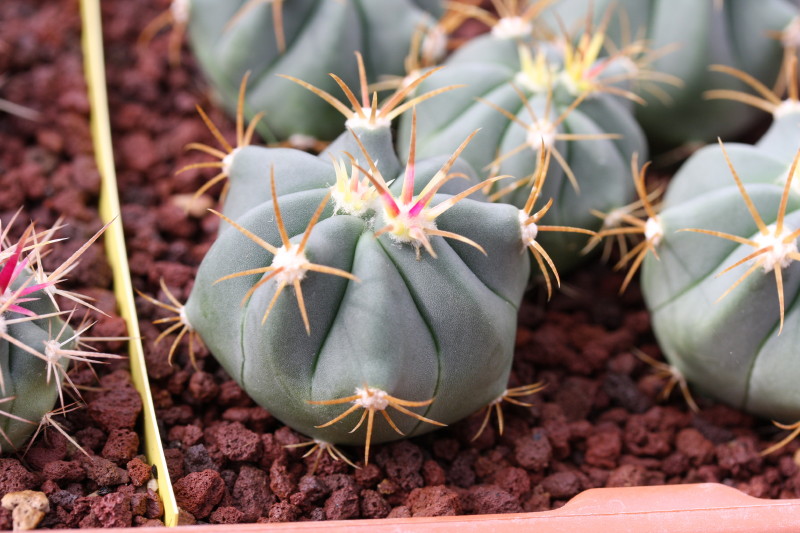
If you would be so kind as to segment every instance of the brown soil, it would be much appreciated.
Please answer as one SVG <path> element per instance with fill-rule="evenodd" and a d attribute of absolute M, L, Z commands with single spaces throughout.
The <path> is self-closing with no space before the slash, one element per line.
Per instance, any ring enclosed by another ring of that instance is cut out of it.
<path fill-rule="evenodd" d="M 0 97 L 39 112 L 40 119 L 32 122 L 0 111 L 0 219 L 4 229 L 19 208 L 23 207 L 10 231 L 13 243 L 31 220 L 40 229 L 53 226 L 60 216 L 65 226 L 57 235 L 69 239 L 52 247 L 52 253 L 45 258 L 45 268 L 53 270 L 102 227 L 97 209 L 101 181 L 94 163 L 89 125 L 89 110 L 80 49 L 80 20 L 77 0 L 28 0 L 0 2 L 0 72 L 2 76 Z M 0 494 L 27 489 L 42 491 L 49 497 L 50 510 L 40 527 L 100 527 L 160 524 L 163 508 L 157 494 L 148 488 L 151 471 L 141 455 L 137 423 L 142 403 L 131 383 L 126 359 L 96 368 L 99 378 L 87 367 L 73 365 L 70 379 L 85 389 L 82 395 L 87 407 L 54 418 L 81 446 L 87 455 L 79 451 L 52 427 L 47 427 L 26 453 L 0 455 Z M 62 287 L 95 298 L 95 305 L 108 315 L 88 310 L 88 319 L 96 322 L 87 335 L 99 337 L 118 337 L 127 335 L 124 322 L 117 314 L 111 285 L 112 277 L 100 243 L 88 250 Z M 99 351 L 125 355 L 125 342 L 93 343 Z M 0 529 L 11 529 L 11 512 L 0 508 Z M 64 299 L 62 309 L 69 309 Z"/>
<path fill-rule="evenodd" d="M 305 450 L 285 447 L 307 439 L 282 425 L 248 398 L 207 353 L 198 353 L 199 372 L 193 369 L 182 345 L 171 367 L 166 360 L 170 341 L 154 344 L 160 330 L 149 321 L 166 316 L 144 300 L 139 301 L 147 361 L 170 472 L 185 522 L 219 523 L 445 515 L 535 511 L 557 508 L 579 492 L 588 488 L 718 481 L 763 498 L 793 498 L 800 494 L 800 471 L 793 457 L 797 444 L 764 458 L 758 453 L 777 436 L 772 424 L 699 397 L 701 412 L 694 415 L 676 393 L 664 404 L 656 399 L 665 382 L 633 354 L 634 347 L 660 358 L 637 287 L 619 297 L 620 274 L 596 263 L 565 280 L 564 287 L 546 306 L 540 288 L 531 291 L 523 305 L 517 339 L 518 352 L 510 387 L 542 380 L 548 385 L 531 407 L 505 406 L 505 434 L 490 426 L 475 442 L 470 441 L 482 421 L 480 414 L 450 427 L 422 437 L 374 447 L 370 464 L 364 467 L 360 448 L 344 451 L 362 466 L 356 470 L 323 454 L 312 474 L 317 457 L 301 458 Z M 215 143 L 193 108 L 199 103 L 229 139 L 234 137 L 231 123 L 211 101 L 190 55 L 184 51 L 181 67 L 170 67 L 167 61 L 166 34 L 136 52 L 132 46 L 145 24 L 167 7 L 167 0 L 140 2 L 109 0 L 103 2 L 111 108 L 124 220 L 135 287 L 164 301 L 159 279 L 183 302 L 191 290 L 194 271 L 214 238 L 218 218 L 200 211 L 184 212 L 185 200 L 211 176 L 197 171 L 174 174 L 183 165 L 204 160 L 203 156 L 182 151 L 187 142 Z"/>

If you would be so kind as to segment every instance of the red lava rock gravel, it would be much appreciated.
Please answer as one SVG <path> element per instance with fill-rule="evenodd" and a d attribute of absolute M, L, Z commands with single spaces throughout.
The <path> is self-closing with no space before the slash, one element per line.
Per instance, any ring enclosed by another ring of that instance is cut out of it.
<path fill-rule="evenodd" d="M 220 523 L 396 517 L 537 511 L 559 507 L 582 490 L 599 487 L 716 481 L 765 498 L 795 498 L 800 490 L 800 475 L 793 457 L 798 443 L 765 458 L 758 455 L 779 433 L 768 423 L 698 397 L 702 412 L 693 414 L 677 394 L 661 405 L 656 398 L 664 383 L 634 353 L 635 348 L 659 358 L 641 296 L 633 284 L 623 296 L 618 295 L 622 275 L 596 263 L 564 280 L 564 289 L 545 305 L 542 289 L 531 290 L 521 308 L 516 356 L 510 387 L 542 380 L 547 388 L 533 399 L 533 407 L 505 406 L 505 433 L 491 426 L 475 441 L 470 440 L 481 423 L 481 414 L 442 430 L 406 441 L 374 446 L 371 464 L 363 465 L 361 448 L 344 450 L 361 468 L 357 470 L 324 454 L 302 457 L 306 449 L 286 447 L 306 440 L 255 405 L 203 349 L 197 355 L 199 371 L 193 368 L 182 344 L 171 367 L 166 361 L 170 342 L 153 343 L 160 330 L 150 322 L 166 315 L 143 300 L 139 301 L 146 356 L 171 477 L 183 510 L 182 521 Z M 176 169 L 204 160 L 202 155 L 182 150 L 187 142 L 215 143 L 193 108 L 200 104 L 229 139 L 233 137 L 232 124 L 211 100 L 190 55 L 185 52 L 180 67 L 169 67 L 165 34 L 137 51 L 131 47 L 144 25 L 169 6 L 166 0 L 135 2 L 108 0 L 103 2 L 111 109 L 124 221 L 135 287 L 163 301 L 159 279 L 183 302 L 193 284 L 193 273 L 214 238 L 218 219 L 198 209 L 185 213 L 180 205 L 210 177 L 194 169 L 175 176 Z M 105 500 L 89 505 L 83 497 L 57 489 L 65 513 L 104 519 Z M 122 442 L 108 453 L 126 465 L 131 487 L 141 487 L 141 464 L 123 457 L 129 450 Z M 48 147 L 80 142 L 44 137 Z M 201 200 L 211 205 L 219 187 Z M 133 520 L 149 519 L 149 511 Z M 104 475 L 120 474 L 111 467 Z"/>
<path fill-rule="evenodd" d="M 89 108 L 81 58 L 79 4 L 77 0 L 7 0 L 0 3 L 0 97 L 37 111 L 41 119 L 34 121 L 0 112 L 0 219 L 4 230 L 19 208 L 24 206 L 11 230 L 11 240 L 19 237 L 28 221 L 34 221 L 39 229 L 52 226 L 62 216 L 64 227 L 57 236 L 69 239 L 55 245 L 44 259 L 46 269 L 53 270 L 102 227 L 97 210 L 101 180 L 95 166 L 89 127 Z M 131 383 L 125 359 L 91 369 L 73 364 L 70 373 L 71 380 L 84 389 L 83 401 L 89 406 L 54 419 L 86 451 L 86 456 L 51 426 L 45 430 L 25 453 L 0 456 L 0 495 L 26 489 L 45 492 L 51 505 L 40 528 L 115 527 L 162 524 L 163 507 L 156 493 L 148 487 L 152 472 L 141 454 L 137 421 L 143 405 Z M 100 243 L 95 244 L 83 256 L 62 287 L 90 296 L 105 314 L 89 310 L 87 319 L 96 323 L 87 335 L 101 337 L 126 336 L 125 322 L 116 314 L 111 272 Z M 125 342 L 93 343 L 99 351 L 124 354 Z M 0 509 L 0 528 L 11 529 L 10 512 Z"/>

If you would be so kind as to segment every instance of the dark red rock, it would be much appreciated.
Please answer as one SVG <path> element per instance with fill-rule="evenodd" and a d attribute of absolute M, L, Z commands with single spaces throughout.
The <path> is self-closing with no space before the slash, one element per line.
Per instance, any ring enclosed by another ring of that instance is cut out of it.
<path fill-rule="evenodd" d="M 17 459 L 11 458 L 0 458 L 0 496 L 10 492 L 15 492 L 23 490 L 31 490 L 35 488 L 38 480 L 37 476 L 25 469 Z"/>
<path fill-rule="evenodd" d="M 132 484 L 137 487 L 142 486 L 150 480 L 152 472 L 151 466 L 144 462 L 139 457 L 135 457 L 126 464 L 128 475 Z"/>
<path fill-rule="evenodd" d="M 573 497 L 581 490 L 580 481 L 577 475 L 573 472 L 566 471 L 552 474 L 544 478 L 542 482 L 542 486 L 547 493 L 553 498 L 558 499 L 567 499 Z"/>
<path fill-rule="evenodd" d="M 517 463 L 522 467 L 533 472 L 539 472 L 546 468 L 549 464 L 552 458 L 552 447 L 548 438 L 547 433 L 544 429 L 538 428 L 533 430 L 530 436 L 517 442 L 514 457 Z"/>
<path fill-rule="evenodd" d="M 376 491 L 367 489 L 360 492 L 360 514 L 362 518 L 383 518 L 387 516 L 391 510 L 391 508 L 384 498 Z"/>
<path fill-rule="evenodd" d="M 478 485 L 470 488 L 467 493 L 466 500 L 468 503 L 464 506 L 473 514 L 490 514 L 513 513 L 522 512 L 522 507 L 517 497 L 499 487 L 492 485 Z"/>
<path fill-rule="evenodd" d="M 187 511 L 197 518 L 206 518 L 221 500 L 225 492 L 225 484 L 219 473 L 213 470 L 205 470 L 200 472 L 193 472 L 178 480 L 174 484 L 175 496 L 179 506 Z"/>
<path fill-rule="evenodd" d="M 138 433 L 127 429 L 114 429 L 109 433 L 108 438 L 101 452 L 102 457 L 119 464 L 126 463 L 135 457 L 138 452 L 140 443 Z"/>
<path fill-rule="evenodd" d="M 112 389 L 88 404 L 88 411 L 93 420 L 98 423 L 101 428 L 108 432 L 118 429 L 133 429 L 142 409 L 142 402 L 139 394 L 133 386 L 129 385 Z"/>
<path fill-rule="evenodd" d="M 356 518 L 360 516 L 360 502 L 358 493 L 353 487 L 347 487 L 333 491 L 324 503 L 325 517 L 330 520 L 339 520 Z"/>
<path fill-rule="evenodd" d="M 613 469 L 616 465 L 622 450 L 622 439 L 619 431 L 604 431 L 604 432 L 592 434 L 586 441 L 586 452 L 584 457 L 587 464 L 608 469 Z"/>
<path fill-rule="evenodd" d="M 457 492 L 444 486 L 435 486 L 414 489 L 409 495 L 408 500 L 408 507 L 412 516 L 417 517 L 450 516 L 454 516 L 460 514 L 462 510 L 460 499 Z"/>

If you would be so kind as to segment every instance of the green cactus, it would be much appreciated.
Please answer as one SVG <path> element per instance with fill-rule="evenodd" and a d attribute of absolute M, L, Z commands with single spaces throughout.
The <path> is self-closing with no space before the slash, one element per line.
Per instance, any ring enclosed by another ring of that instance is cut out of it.
<path fill-rule="evenodd" d="M 800 199 L 793 188 L 800 144 L 799 112 L 790 105 L 782 107 L 772 98 L 764 99 L 779 111 L 771 128 L 755 146 L 732 143 L 704 148 L 691 157 L 674 177 L 657 218 L 662 237 L 652 248 L 658 253 L 643 260 L 642 287 L 659 343 L 676 376 L 688 381 L 703 392 L 749 412 L 779 420 L 795 421 L 800 418 L 800 400 L 796 385 L 800 370 L 795 360 L 799 314 L 795 304 L 800 286 L 797 241 L 800 231 Z"/>
<path fill-rule="evenodd" d="M 70 380 L 67 371 L 71 360 L 88 362 L 119 357 L 80 349 L 83 334 L 88 327 L 73 331 L 64 318 L 65 314 L 58 307 L 54 296 L 58 294 L 83 305 L 91 305 L 79 295 L 58 289 L 57 285 L 82 253 L 102 232 L 104 228 L 52 273 L 44 273 L 41 264 L 41 253 L 43 248 L 52 243 L 52 231 L 37 233 L 30 225 L 16 244 L 6 247 L 0 253 L 0 396 L 0 450 L 6 452 L 20 449 L 58 401 L 65 408 L 63 381 L 67 382 L 76 397 L 81 396 Z M 0 241 L 6 242 L 10 223 L 0 235 Z"/>
<path fill-rule="evenodd" d="M 296 79 L 345 114 L 349 130 L 318 156 L 292 149 L 243 146 L 231 154 L 225 174 L 230 182 L 224 201 L 218 238 L 201 265 L 186 306 L 146 299 L 176 314 L 161 321 L 172 324 L 161 336 L 180 330 L 170 350 L 170 358 L 184 335 L 201 339 L 229 374 L 260 404 L 285 423 L 314 439 L 312 445 L 321 451 L 333 444 L 366 444 L 365 457 L 371 444 L 417 434 L 456 421 L 488 405 L 486 422 L 502 401 L 517 402 L 540 389 L 539 383 L 506 390 L 513 352 L 517 312 L 531 267 L 524 247 L 529 246 L 541 269 L 556 269 L 538 239 L 542 232 L 572 230 L 538 224 L 551 205 L 532 211 L 541 194 L 550 159 L 550 150 L 539 153 L 535 184 L 523 208 L 487 202 L 480 191 L 503 178 L 495 176 L 479 183 L 470 165 L 458 158 L 473 137 L 473 133 L 450 155 L 417 161 L 413 147 L 404 166 L 395 152 L 390 120 L 412 104 L 442 91 L 432 91 L 403 104 L 406 95 L 424 80 L 425 75 L 391 95 L 384 104 L 367 107 L 345 88 L 352 110 L 326 92 Z M 366 421 L 366 437 L 339 422 L 363 410 L 358 426 Z M 390 407 L 406 416 L 392 418 L 386 410 Z M 384 420 L 374 421 L 376 411 Z"/>
<path fill-rule="evenodd" d="M 425 422 L 451 423 L 502 396 L 510 369 L 517 310 L 529 271 L 516 207 L 460 199 L 478 189 L 469 167 L 454 160 L 410 161 L 404 176 L 384 171 L 393 161 L 375 161 L 370 154 L 348 177 L 345 165 L 291 150 L 248 147 L 236 156 L 230 173 L 231 187 L 223 210 L 228 224 L 202 264 L 184 316 L 230 374 L 259 402 L 285 423 L 314 438 L 335 443 L 361 443 L 364 437 L 339 424 L 325 426 L 326 421 L 337 420 L 342 409 L 333 404 L 312 405 L 308 402 L 352 401 L 368 410 L 370 427 L 375 409 L 390 406 L 414 417 L 392 421 L 403 434 L 415 434 L 434 428 Z M 330 195 L 359 180 L 365 174 L 372 185 L 350 203 L 328 201 Z M 451 170 L 471 177 L 471 186 L 455 196 L 439 194 Z M 377 424 L 368 431 L 376 443 L 398 437 L 391 424 Z M 274 197 L 266 185 L 264 168 L 275 168 Z M 292 284 L 297 302 L 283 290 Z M 361 216 L 345 213 L 360 212 L 364 204 L 370 205 Z M 387 202 L 384 208 L 373 203 L 379 198 Z"/>
<path fill-rule="evenodd" d="M 270 143 L 300 136 L 329 140 L 343 132 L 334 111 L 310 94 L 276 75 L 289 76 L 305 80 L 329 92 L 338 87 L 326 73 L 335 71 L 349 86 L 358 82 L 358 72 L 351 60 L 354 51 L 362 51 L 367 74 L 373 82 L 383 75 L 401 75 L 416 33 L 427 29 L 427 37 L 418 45 L 429 56 L 439 59 L 445 54 L 446 38 L 436 20 L 444 11 L 440 0 L 420 2 L 413 0 L 295 0 L 291 2 L 255 0 L 180 0 L 181 10 L 188 26 L 189 40 L 202 68 L 226 105 L 233 110 L 240 81 L 245 73 L 251 70 L 253 82 L 247 93 L 246 109 L 249 117 L 260 111 L 269 111 L 268 122 L 259 124 L 259 131 Z"/>
<path fill-rule="evenodd" d="M 639 92 L 648 104 L 637 108 L 637 117 L 652 143 L 664 145 L 704 142 L 717 136 L 730 137 L 742 133 L 758 116 L 750 110 L 743 110 L 728 102 L 703 100 L 703 92 L 715 89 L 740 91 L 743 87 L 740 81 L 709 70 L 712 64 L 722 64 L 748 72 L 761 82 L 768 83 L 775 79 L 781 67 L 782 45 L 796 48 L 798 41 L 798 8 L 789 0 L 633 0 L 562 0 L 553 5 L 543 18 L 549 18 L 556 29 L 561 22 L 572 28 L 582 24 L 588 10 L 592 9 L 597 23 L 611 6 L 616 4 L 622 16 L 614 18 L 608 32 L 617 43 L 626 36 L 643 33 L 649 44 L 661 57 L 654 57 L 652 68 L 683 80 L 683 86 L 663 86 L 651 92 L 647 84 L 640 85 Z M 560 22 L 556 22 L 553 15 L 558 15 Z"/>
<path fill-rule="evenodd" d="M 476 140 L 461 156 L 486 175 L 513 175 L 520 179 L 497 184 L 491 198 L 522 207 L 527 200 L 535 172 L 538 152 L 544 145 L 558 163 L 551 166 L 543 197 L 554 198 L 554 206 L 546 221 L 552 224 L 597 230 L 603 222 L 592 213 L 612 210 L 627 203 L 633 194 L 631 182 L 626 176 L 627 166 L 634 152 L 646 157 L 646 142 L 629 109 L 626 86 L 629 75 L 625 69 L 636 60 L 641 49 L 633 46 L 613 60 L 596 60 L 604 41 L 602 27 L 595 34 L 584 34 L 576 47 L 563 40 L 560 46 L 542 45 L 535 50 L 512 39 L 488 35 L 476 38 L 453 54 L 444 67 L 420 85 L 419 91 L 431 91 L 458 84 L 466 85 L 449 93 L 447 98 L 419 104 L 419 154 L 427 156 L 454 149 L 455 138 L 480 127 Z M 576 234 L 554 238 L 543 237 L 542 243 L 549 251 L 560 270 L 574 267 L 581 259 L 580 252 L 586 240 Z M 411 121 L 405 118 L 400 125 L 400 153 L 408 153 L 407 136 Z"/>

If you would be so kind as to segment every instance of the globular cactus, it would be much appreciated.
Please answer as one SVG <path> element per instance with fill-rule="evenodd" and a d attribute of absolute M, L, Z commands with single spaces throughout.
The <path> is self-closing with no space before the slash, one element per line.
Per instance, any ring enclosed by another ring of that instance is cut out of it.
<path fill-rule="evenodd" d="M 224 217 L 231 227 L 223 229 L 201 266 L 185 310 L 185 318 L 225 368 L 255 400 L 288 425 L 316 439 L 334 443 L 363 444 L 364 436 L 345 424 L 325 424 L 361 407 L 368 413 L 368 436 L 375 443 L 415 434 L 458 420 L 501 397 L 505 391 L 513 350 L 516 315 L 529 272 L 518 208 L 460 198 L 476 189 L 475 184 L 456 196 L 437 194 L 451 170 L 470 174 L 469 168 L 451 161 L 410 161 L 404 175 L 384 174 L 373 160 L 362 170 L 297 152 L 290 171 L 277 163 L 287 155 L 252 147 L 241 151 L 230 172 L 231 186 L 224 212 L 238 214 L 237 221 Z M 235 206 L 239 183 L 261 202 L 243 212 Z M 406 415 L 373 426 L 373 415 L 389 406 Z M 329 201 L 329 195 L 349 188 L 355 201 Z M 273 197 L 264 168 L 274 168 Z M 358 173 L 369 176 L 369 184 L 360 180 Z M 349 411 L 339 403 L 352 403 Z"/>
<path fill-rule="evenodd" d="M 403 165 L 394 150 L 391 120 L 407 93 L 417 87 L 401 88 L 383 104 L 365 108 L 348 89 L 353 111 L 325 92 L 303 83 L 346 115 L 349 130 L 318 156 L 292 149 L 242 146 L 230 157 L 226 170 L 229 186 L 222 208 L 220 234 L 198 270 L 192 293 L 185 305 L 158 303 L 176 313 L 166 334 L 181 329 L 170 353 L 184 334 L 201 338 L 223 367 L 258 402 L 284 423 L 313 438 L 318 445 L 364 443 L 381 442 L 430 431 L 488 406 L 487 416 L 504 400 L 514 402 L 539 390 L 539 384 L 506 389 L 513 355 L 517 311 L 529 276 L 530 260 L 524 248 L 531 247 L 541 269 L 554 267 L 546 251 L 537 241 L 542 233 L 563 229 L 538 224 L 550 204 L 534 212 L 550 162 L 548 150 L 539 154 L 536 184 L 523 208 L 486 201 L 480 190 L 503 178 L 498 176 L 479 182 L 470 166 L 458 158 L 474 135 L 470 133 L 452 155 L 417 160 L 413 149 Z M 367 433 L 353 432 L 365 422 Z"/>
<path fill-rule="evenodd" d="M 755 146 L 732 143 L 706 147 L 693 155 L 673 178 L 656 221 L 661 237 L 643 264 L 642 287 L 652 318 L 653 327 L 664 354 L 677 375 L 703 392 L 749 412 L 780 420 L 800 420 L 800 396 L 797 390 L 800 368 L 796 359 L 800 314 L 795 304 L 800 290 L 797 241 L 800 232 L 800 199 L 796 192 L 797 149 L 800 145 L 800 115 L 796 106 L 786 105 L 776 117 L 772 127 Z M 774 95 L 764 101 L 779 106 Z"/>
<path fill-rule="evenodd" d="M 588 11 L 593 11 L 595 21 L 599 21 L 609 6 L 615 5 L 621 14 L 610 24 L 609 33 L 616 42 L 628 35 L 643 35 L 653 49 L 664 52 L 653 59 L 652 66 L 655 70 L 682 79 L 683 85 L 663 86 L 649 92 L 647 84 L 641 86 L 640 95 L 647 100 L 647 105 L 637 108 L 637 116 L 652 143 L 666 146 L 705 141 L 721 136 L 727 138 L 742 133 L 758 116 L 750 110 L 743 110 L 729 102 L 704 100 L 703 93 L 710 90 L 740 90 L 744 87 L 740 81 L 709 70 L 712 64 L 721 64 L 748 72 L 763 83 L 770 83 L 776 78 L 781 66 L 783 46 L 796 47 L 800 41 L 800 12 L 792 0 L 676 0 L 562 0 L 553 4 L 544 18 L 549 19 L 555 29 L 562 23 L 571 28 L 581 25 Z"/>
<path fill-rule="evenodd" d="M 52 243 L 51 232 L 36 232 L 31 225 L 16 244 L 4 246 L 0 254 L 0 396 L 0 450 L 6 452 L 20 449 L 58 401 L 65 407 L 64 380 L 77 398 L 81 397 L 67 374 L 70 361 L 90 362 L 115 356 L 81 349 L 81 336 L 87 328 L 76 331 L 67 324 L 65 312 L 59 309 L 55 295 L 59 294 L 78 303 L 91 306 L 82 296 L 56 288 L 58 284 L 83 252 L 101 234 L 102 230 L 53 272 L 47 274 L 42 270 L 41 259 L 42 249 Z M 0 235 L 0 241 L 6 244 L 10 223 Z"/>
<path fill-rule="evenodd" d="M 253 83 L 247 93 L 246 108 L 249 117 L 260 111 L 269 111 L 268 121 L 259 124 L 259 132 L 270 142 L 309 137 L 330 140 L 342 132 L 334 111 L 312 95 L 277 75 L 290 76 L 305 80 L 326 91 L 336 90 L 336 84 L 326 73 L 335 72 L 347 85 L 356 85 L 358 74 L 351 55 L 359 49 L 364 55 L 364 61 L 370 80 L 375 81 L 383 75 L 404 75 L 405 60 L 416 38 L 416 49 L 432 60 L 440 60 L 446 50 L 447 38 L 437 20 L 445 12 L 440 0 L 344 0 L 294 0 L 290 2 L 254 0 L 181 0 L 190 42 L 202 68 L 225 104 L 233 111 L 240 82 L 245 72 L 252 72 Z"/>
<path fill-rule="evenodd" d="M 496 183 L 490 198 L 522 207 L 528 198 L 535 173 L 538 152 L 543 148 L 551 152 L 557 163 L 552 165 L 543 193 L 544 198 L 554 198 L 554 206 L 546 219 L 547 223 L 597 230 L 603 222 L 594 214 L 623 206 L 634 193 L 626 171 L 633 152 L 646 157 L 647 146 L 644 136 L 632 115 L 627 84 L 642 73 L 640 68 L 633 68 L 644 49 L 638 44 L 624 50 L 614 59 L 597 59 L 606 39 L 601 26 L 596 32 L 583 34 L 576 46 L 564 41 L 531 46 L 516 39 L 491 34 L 474 39 L 454 53 L 442 69 L 420 84 L 419 91 L 432 91 L 446 86 L 465 85 L 448 93 L 448 97 L 419 104 L 418 153 L 428 156 L 455 148 L 455 138 L 480 127 L 476 139 L 461 156 L 484 175 L 509 174 L 518 179 Z M 560 235 L 542 240 L 559 269 L 571 268 L 580 261 L 580 251 L 586 243 L 584 237 Z M 400 124 L 400 153 L 408 153 L 407 139 L 411 120 L 405 119 Z"/>

